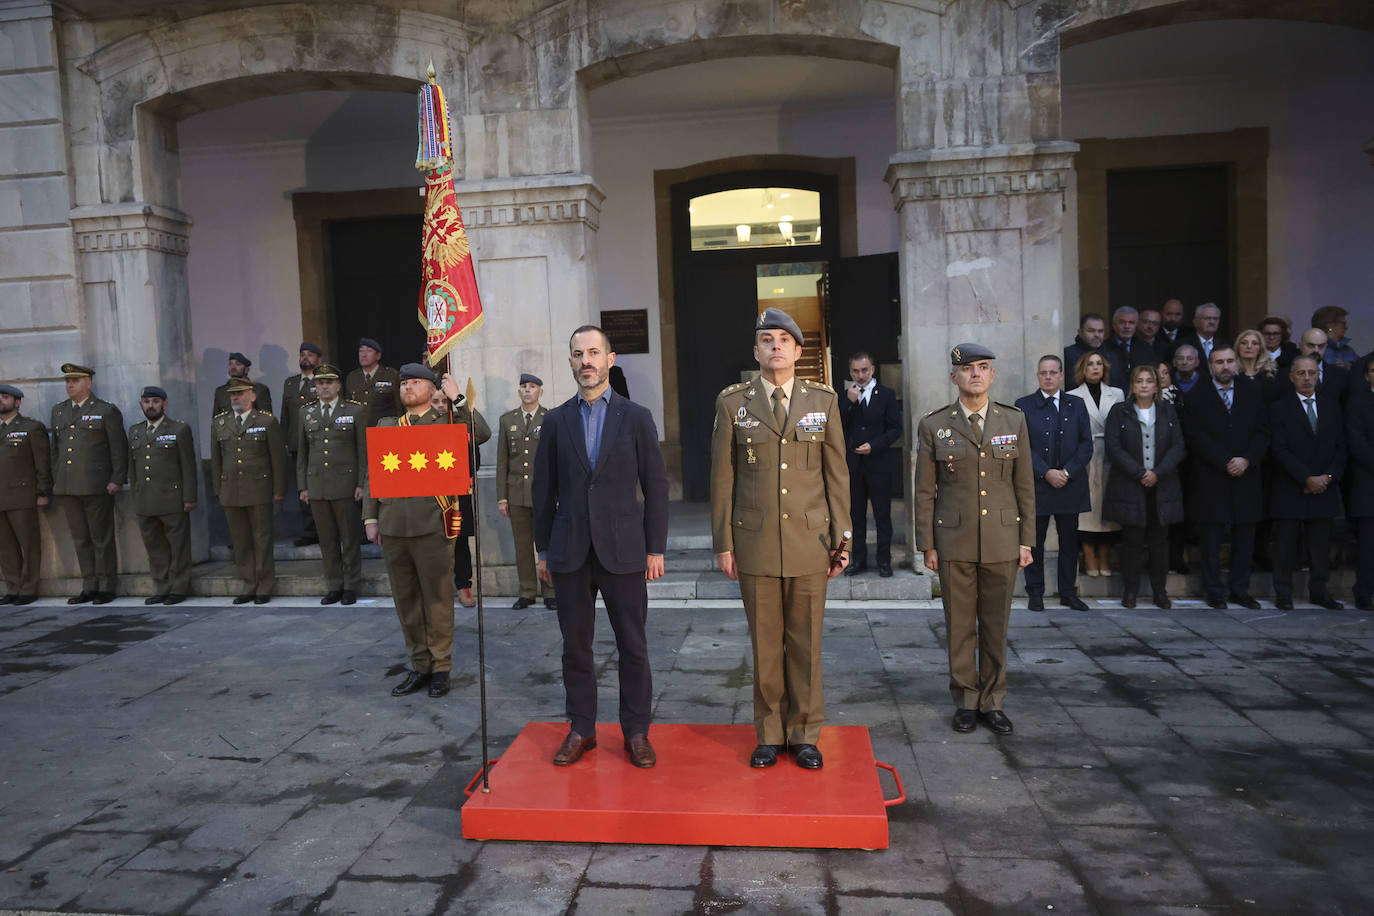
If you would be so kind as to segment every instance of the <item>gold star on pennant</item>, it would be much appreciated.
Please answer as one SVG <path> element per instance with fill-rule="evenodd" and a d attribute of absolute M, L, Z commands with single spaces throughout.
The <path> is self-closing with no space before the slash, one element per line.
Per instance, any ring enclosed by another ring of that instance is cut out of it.
<path fill-rule="evenodd" d="M 428 464 L 428 457 L 422 452 L 416 452 L 411 454 L 409 461 L 410 466 L 415 470 L 423 470 Z"/>
<path fill-rule="evenodd" d="M 385 454 L 381 460 L 383 468 L 389 472 L 393 472 L 399 469 L 401 463 L 398 455 L 393 452 Z"/>
<path fill-rule="evenodd" d="M 454 455 L 447 450 L 439 452 L 436 458 L 436 462 L 439 467 L 444 470 L 449 470 L 453 468 L 456 463 Z"/>

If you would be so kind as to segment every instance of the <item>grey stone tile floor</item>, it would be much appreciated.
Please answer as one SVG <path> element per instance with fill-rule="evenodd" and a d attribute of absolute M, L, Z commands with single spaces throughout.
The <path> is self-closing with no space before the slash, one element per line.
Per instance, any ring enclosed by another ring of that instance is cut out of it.
<path fill-rule="evenodd" d="M 590 914 L 615 913 L 988 914 L 1374 913 L 1374 619 L 1357 611 L 1212 609 L 1183 600 L 1170 613 L 1097 602 L 1090 613 L 1014 610 L 1007 709 L 1018 729 L 1013 737 L 951 732 L 939 602 L 840 604 L 827 610 L 825 665 L 830 722 L 869 726 L 878 758 L 899 767 L 909 801 L 890 810 L 891 849 L 875 852 L 481 842 L 461 838 L 461 792 L 480 760 L 474 612 L 458 608 L 455 692 L 445 699 L 389 697 L 404 660 L 393 608 L 382 598 L 345 608 L 282 599 L 262 608 L 204 598 L 170 609 L 125 599 L 108 606 L 0 608 L 0 911 L 133 913 Z M 751 716 L 748 635 L 735 602 L 672 602 L 651 608 L 649 625 L 658 721 L 747 723 Z M 486 615 L 491 752 L 498 755 L 527 721 L 560 717 L 559 633 L 552 613 L 492 606 Z M 614 645 L 602 621 L 603 711 L 615 709 Z"/>

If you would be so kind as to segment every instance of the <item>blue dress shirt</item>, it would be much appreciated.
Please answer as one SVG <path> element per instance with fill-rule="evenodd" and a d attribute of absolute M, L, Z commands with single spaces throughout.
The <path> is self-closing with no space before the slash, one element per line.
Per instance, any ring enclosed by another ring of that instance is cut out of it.
<path fill-rule="evenodd" d="M 602 395 L 590 403 L 584 398 L 579 401 L 579 410 L 582 421 L 585 445 L 590 467 L 595 470 L 597 462 L 602 434 L 608 410 L 611 391 L 609 386 Z"/>

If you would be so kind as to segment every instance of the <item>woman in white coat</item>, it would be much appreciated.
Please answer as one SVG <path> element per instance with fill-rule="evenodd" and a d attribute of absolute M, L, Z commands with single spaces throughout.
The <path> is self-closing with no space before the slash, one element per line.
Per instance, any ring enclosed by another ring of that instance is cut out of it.
<path fill-rule="evenodd" d="M 1105 576 L 1111 574 L 1108 562 L 1108 549 L 1121 528 L 1118 524 L 1102 520 L 1102 510 L 1107 478 L 1105 443 L 1105 421 L 1112 407 L 1126 399 L 1121 389 L 1105 384 L 1110 375 L 1110 365 L 1105 356 L 1097 352 L 1088 352 L 1079 358 L 1074 368 L 1074 378 L 1078 387 L 1069 392 L 1083 400 L 1087 408 L 1093 437 L 1093 456 L 1088 468 L 1091 511 L 1079 515 L 1079 530 L 1085 561 L 1085 571 L 1088 576 Z"/>

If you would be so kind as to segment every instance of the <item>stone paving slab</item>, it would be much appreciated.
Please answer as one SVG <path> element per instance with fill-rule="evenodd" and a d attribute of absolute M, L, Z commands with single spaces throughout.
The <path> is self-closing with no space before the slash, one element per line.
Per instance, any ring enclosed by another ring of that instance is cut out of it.
<path fill-rule="evenodd" d="M 874 852 L 467 841 L 461 837 L 461 792 L 481 760 L 474 612 L 458 608 L 454 692 L 445 700 L 388 696 L 405 663 L 393 608 L 384 598 L 328 609 L 306 599 L 239 608 L 208 598 L 159 609 L 128 598 L 98 609 L 48 601 L 0 614 L 0 912 L 451 914 L 694 913 L 939 914 L 1046 913 L 1361 913 L 1374 911 L 1366 854 L 1374 845 L 1374 616 L 1349 611 L 1127 610 L 1096 600 L 1090 612 L 1014 610 L 1006 706 L 1018 729 L 1011 737 L 952 733 L 939 602 L 831 602 L 825 626 L 824 660 L 830 723 L 868 725 L 877 757 L 899 768 L 909 800 L 889 811 L 891 848 Z M 657 600 L 648 619 L 658 721 L 750 722 L 752 718 L 748 633 L 738 601 Z M 560 642 L 555 614 L 487 608 L 489 751 L 497 756 L 528 720 L 561 718 Z M 596 641 L 604 719 L 616 706 L 614 643 L 605 627 Z"/>

